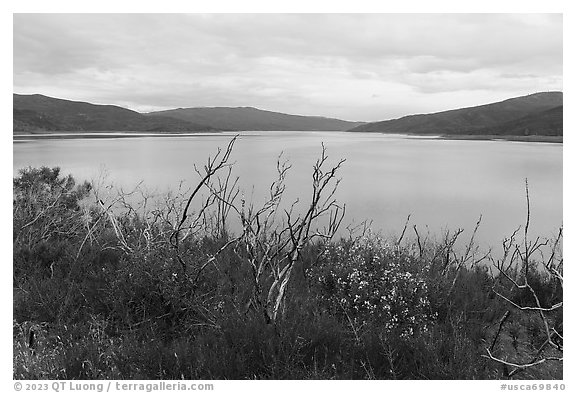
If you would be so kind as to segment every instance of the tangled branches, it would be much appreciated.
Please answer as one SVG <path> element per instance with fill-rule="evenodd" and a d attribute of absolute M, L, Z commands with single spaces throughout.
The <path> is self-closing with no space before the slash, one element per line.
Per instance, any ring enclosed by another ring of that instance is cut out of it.
<path fill-rule="evenodd" d="M 563 337 L 560 326 L 553 326 L 552 314 L 562 311 L 563 305 L 561 294 L 563 287 L 563 259 L 561 255 L 561 246 L 563 235 L 563 228 L 559 229 L 557 237 L 553 241 L 543 240 L 539 237 L 534 240 L 530 240 L 528 235 L 530 222 L 530 202 L 528 184 L 526 179 L 526 194 L 527 212 L 523 235 L 523 240 L 520 244 L 516 240 L 520 227 L 508 238 L 503 241 L 503 255 L 501 259 L 497 260 L 490 258 L 502 281 L 510 285 L 510 289 L 494 287 L 492 292 L 519 313 L 519 318 L 535 312 L 539 321 L 539 331 L 543 337 L 540 343 L 536 345 L 529 359 L 521 362 L 515 362 L 494 354 L 494 347 L 502 331 L 502 327 L 510 314 L 509 310 L 501 320 L 499 328 L 490 347 L 486 349 L 487 354 L 483 356 L 497 362 L 503 366 L 505 377 L 511 377 L 519 372 L 544 363 L 548 361 L 563 361 Z M 537 274 L 546 274 L 549 287 L 558 288 L 548 298 L 531 283 L 531 277 Z M 549 256 L 545 259 L 543 250 L 546 246 L 550 247 Z"/>

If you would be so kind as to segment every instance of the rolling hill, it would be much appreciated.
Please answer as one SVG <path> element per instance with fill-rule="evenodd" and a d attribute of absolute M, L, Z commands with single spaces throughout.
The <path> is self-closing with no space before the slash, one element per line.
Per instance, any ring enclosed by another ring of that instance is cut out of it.
<path fill-rule="evenodd" d="M 37 94 L 33 95 L 23 95 L 13 94 L 13 133 L 22 133 L 60 131 L 88 132 L 93 131 L 130 131 L 153 132 L 190 132 L 213 131 L 212 127 L 172 118 L 159 116 L 147 116 L 131 110 L 111 105 L 97 105 L 88 103 L 58 99 Z"/>
<path fill-rule="evenodd" d="M 479 134 L 494 135 L 504 135 L 521 136 L 532 135 L 555 136 L 563 136 L 563 106 L 559 106 L 547 110 L 535 113 L 510 121 L 490 127 L 486 127 L 478 131 Z"/>
<path fill-rule="evenodd" d="M 307 116 L 293 115 L 263 110 L 251 107 L 201 107 L 197 108 L 183 108 L 149 113 L 153 116 L 160 115 L 197 123 L 206 124 L 218 129 L 262 131 L 294 131 L 298 130 L 305 131 L 344 131 L 355 127 L 363 123 L 316 116 Z"/>
<path fill-rule="evenodd" d="M 429 114 L 410 115 L 397 119 L 368 123 L 354 128 L 348 131 L 355 132 L 376 132 L 406 134 L 464 135 L 562 135 L 562 114 L 563 92 L 546 92 L 510 99 L 496 103 Z"/>
<path fill-rule="evenodd" d="M 368 123 L 352 122 L 325 117 L 292 115 L 246 107 L 183 108 L 142 114 L 119 106 L 94 104 L 54 98 L 41 95 L 23 95 L 13 94 L 13 133 L 18 134 L 43 133 L 60 131 L 73 132 L 124 131 L 155 132 L 195 132 L 224 130 L 237 131 L 251 130 L 266 131 L 339 131 L 434 135 L 462 135 L 563 136 L 563 92 L 547 92 L 509 99 L 502 102 L 429 114 L 410 115 L 397 119 Z"/>

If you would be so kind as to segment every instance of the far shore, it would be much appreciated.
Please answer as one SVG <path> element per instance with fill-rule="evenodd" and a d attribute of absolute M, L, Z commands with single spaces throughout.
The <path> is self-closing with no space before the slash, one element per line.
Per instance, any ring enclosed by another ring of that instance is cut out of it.
<path fill-rule="evenodd" d="M 224 131 L 220 130 L 200 132 L 169 132 L 164 133 L 152 132 L 130 131 L 115 132 L 107 131 L 82 132 L 78 133 L 57 132 L 53 133 L 21 133 L 13 134 L 13 142 L 19 141 L 49 139 L 112 139 L 129 138 L 152 137 L 177 137 L 200 136 L 208 136 L 220 134 L 223 132 L 235 132 L 228 130 Z M 563 136 L 554 136 L 532 135 L 526 136 L 504 135 L 454 135 L 412 134 L 408 133 L 406 134 L 394 134 L 398 136 L 405 135 L 411 137 L 415 137 L 446 140 L 471 140 L 494 141 L 531 142 L 556 143 L 563 143 Z M 247 131 L 235 131 L 239 133 Z"/>
<path fill-rule="evenodd" d="M 444 140 L 470 140 L 493 141 L 531 142 L 554 143 L 563 143 L 563 136 L 527 135 L 529 136 L 511 135 L 486 135 L 464 134 L 457 135 L 449 134 L 418 134 L 414 133 L 398 134 L 392 134 L 384 132 L 366 132 L 367 134 L 376 133 L 391 135 L 403 135 L 425 139 Z"/>
<path fill-rule="evenodd" d="M 48 139 L 105 139 L 135 138 L 146 137 L 175 137 L 198 136 L 206 136 L 219 134 L 223 131 L 190 132 L 181 132 L 159 133 L 134 131 L 110 132 L 99 132 L 66 133 L 62 132 L 52 133 L 23 133 L 13 134 L 13 141 Z"/>
<path fill-rule="evenodd" d="M 557 143 L 563 143 L 563 136 L 555 136 L 533 135 L 526 136 L 504 135 L 443 135 L 439 137 L 443 139 L 456 140 L 477 140 L 502 141 L 525 142 L 534 142 Z"/>

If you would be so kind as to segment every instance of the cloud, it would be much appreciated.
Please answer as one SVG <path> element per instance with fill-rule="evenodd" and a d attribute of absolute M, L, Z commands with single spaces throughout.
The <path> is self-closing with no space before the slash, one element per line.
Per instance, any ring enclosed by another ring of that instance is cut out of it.
<path fill-rule="evenodd" d="M 124 105 L 137 110 L 163 109 L 178 106 L 254 106 L 293 113 L 326 115 L 362 120 L 375 120 L 426 109 L 449 109 L 461 105 L 449 93 L 467 92 L 479 99 L 489 97 L 496 99 L 530 93 L 536 90 L 562 89 L 562 15 L 544 14 L 519 15 L 510 14 L 156 14 L 14 14 L 14 91 L 22 93 L 41 93 L 65 98 Z M 422 103 L 434 102 L 433 108 Z"/>

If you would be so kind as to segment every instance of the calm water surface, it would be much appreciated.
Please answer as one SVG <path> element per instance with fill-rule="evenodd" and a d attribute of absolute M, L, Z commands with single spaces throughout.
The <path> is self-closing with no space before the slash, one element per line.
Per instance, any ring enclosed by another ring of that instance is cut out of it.
<path fill-rule="evenodd" d="M 410 223 L 436 234 L 445 229 L 465 228 L 469 234 L 481 214 L 483 218 L 478 235 L 481 245 L 498 247 L 502 238 L 524 223 L 526 210 L 524 178 L 528 178 L 530 189 L 532 234 L 551 238 L 562 224 L 562 144 L 492 141 L 466 141 L 431 139 L 374 134 L 351 134 L 339 132 L 244 132 L 237 142 L 231 159 L 236 162 L 234 172 L 239 178 L 247 199 L 261 197 L 275 178 L 275 163 L 280 152 L 292 165 L 287 186 L 286 200 L 307 200 L 310 193 L 311 168 L 321 151 L 321 142 L 327 147 L 330 164 L 341 158 L 347 159 L 340 173 L 342 180 L 336 198 L 347 204 L 347 222 L 372 219 L 375 227 L 386 234 L 400 232 L 409 213 L 412 217 Z M 71 173 L 80 179 L 97 179 L 105 172 L 108 181 L 129 188 L 142 180 L 148 189 L 160 192 L 176 188 L 182 180 L 192 185 L 199 177 L 194 171 L 194 164 L 201 165 L 220 147 L 225 147 L 233 134 L 226 134 L 178 137 L 141 137 L 118 139 L 63 139 L 22 141 L 14 142 L 14 175 L 22 166 L 60 166 L 65 173 Z"/>

